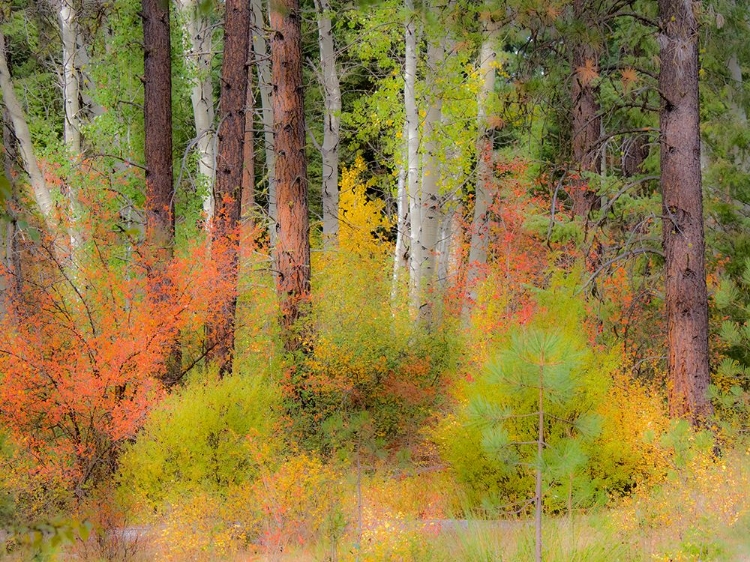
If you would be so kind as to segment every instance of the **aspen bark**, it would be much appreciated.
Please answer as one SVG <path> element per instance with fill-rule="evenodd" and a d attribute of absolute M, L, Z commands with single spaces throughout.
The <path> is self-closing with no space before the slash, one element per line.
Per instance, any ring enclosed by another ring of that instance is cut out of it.
<path fill-rule="evenodd" d="M 324 131 L 323 142 L 321 146 L 322 160 L 322 195 L 323 217 L 323 243 L 328 247 L 337 245 L 338 231 L 339 227 L 338 220 L 339 194 L 338 179 L 340 129 L 341 95 L 330 15 L 330 2 L 326 0 L 315 0 L 318 28 L 321 71 L 324 97 Z"/>
<path fill-rule="evenodd" d="M 298 319 L 304 314 L 303 304 L 308 300 L 310 291 L 310 256 L 307 165 L 305 151 L 305 132 L 302 77 L 301 14 L 299 0 L 279 0 L 272 5 L 271 14 L 272 39 L 271 43 L 273 98 L 274 136 L 275 141 L 278 221 L 278 238 L 275 250 L 277 273 L 276 285 L 280 304 L 282 335 L 287 352 L 298 350 L 303 346 L 302 336 L 294 333 L 293 328 Z"/>
<path fill-rule="evenodd" d="M 409 205 L 410 233 L 410 302 L 415 312 L 418 307 L 420 290 L 420 268 L 422 261 L 422 247 L 419 239 L 422 229 L 421 199 L 419 185 L 419 117 L 416 96 L 417 42 L 413 0 L 404 0 L 408 12 L 405 27 L 404 103 L 405 107 L 407 159 L 407 190 Z"/>
<path fill-rule="evenodd" d="M 197 0 L 177 0 L 182 17 L 184 32 L 188 39 L 188 47 L 184 55 L 191 73 L 191 99 L 196 135 L 196 145 L 198 156 L 198 171 L 202 181 L 203 187 L 207 189 L 203 199 L 203 209 L 207 226 L 214 216 L 215 204 L 213 191 L 215 176 L 216 154 L 216 142 L 213 129 L 214 123 L 214 104 L 213 85 L 211 76 L 212 34 L 209 22 L 200 12 Z"/>
<path fill-rule="evenodd" d="M 63 96 L 65 118 L 64 127 L 64 141 L 71 154 L 76 156 L 81 153 L 81 134 L 79 84 L 77 69 L 77 58 L 78 50 L 76 42 L 77 38 L 77 19 L 72 0 L 60 0 L 59 11 L 59 18 L 63 50 L 62 54 Z"/>
<path fill-rule="evenodd" d="M 487 259 L 489 227 L 488 212 L 491 201 L 491 187 L 493 176 L 493 145 L 487 121 L 488 103 L 493 92 L 496 75 L 495 67 L 496 49 L 499 27 L 495 22 L 489 20 L 484 23 L 484 39 L 481 46 L 479 59 L 481 83 L 478 100 L 476 156 L 477 160 L 474 209 L 466 280 L 467 298 L 462 311 L 464 322 L 468 321 L 472 306 L 477 297 L 477 284 L 481 277 Z"/>
<path fill-rule="evenodd" d="M 424 152 L 422 158 L 422 174 L 420 199 L 421 221 L 421 229 L 418 236 L 421 263 L 417 264 L 418 274 L 419 299 L 417 304 L 422 320 L 428 323 L 431 321 L 431 297 L 428 292 L 433 288 L 437 248 L 441 211 L 439 193 L 440 179 L 442 170 L 440 154 L 440 143 L 438 137 L 442 114 L 442 97 L 435 79 L 443 62 L 445 53 L 442 44 L 436 41 L 431 41 L 428 46 L 427 56 L 428 88 L 430 92 L 427 113 L 424 120 L 423 135 Z"/>
<path fill-rule="evenodd" d="M 274 117 L 273 113 L 271 65 L 265 31 L 265 22 L 262 5 L 262 0 L 251 0 L 253 21 L 252 25 L 254 58 L 257 69 L 258 83 L 261 101 L 261 119 L 263 128 L 264 148 L 267 172 L 268 200 L 269 234 L 271 246 L 275 247 L 277 236 L 277 222 L 278 216 L 277 205 L 275 165 L 276 155 L 274 147 Z"/>
<path fill-rule="evenodd" d="M 659 0 L 659 36 L 661 67 L 658 86 L 662 97 L 660 116 L 661 183 L 663 200 L 663 241 L 665 254 L 666 300 L 669 393 L 670 414 L 685 417 L 697 425 L 713 412 L 707 392 L 710 379 L 708 345 L 708 314 L 700 157 L 701 153 L 699 121 L 698 56 L 698 24 L 694 14 L 693 3 L 682 0 Z"/>
<path fill-rule="evenodd" d="M 53 198 L 41 172 L 33 148 L 31 136 L 23 109 L 15 93 L 7 63 L 7 59 L 5 51 L 5 36 L 0 31 L 0 90 L 2 90 L 3 99 L 18 143 L 18 147 L 25 170 L 28 175 L 35 201 L 50 233 L 53 235 L 57 234 L 59 224 L 55 216 Z"/>

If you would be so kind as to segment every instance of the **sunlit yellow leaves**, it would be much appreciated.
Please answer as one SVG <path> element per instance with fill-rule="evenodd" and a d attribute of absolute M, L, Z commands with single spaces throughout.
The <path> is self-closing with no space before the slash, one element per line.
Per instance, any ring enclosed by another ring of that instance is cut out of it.
<path fill-rule="evenodd" d="M 373 185 L 373 180 L 363 181 L 362 177 L 366 169 L 366 164 L 362 157 L 358 156 L 351 168 L 343 168 L 340 183 L 339 220 L 340 227 L 339 238 L 339 244 L 342 249 L 363 255 L 387 255 L 390 251 L 390 245 L 382 243 L 382 236 L 392 228 L 392 221 L 383 214 L 384 202 L 381 200 L 372 200 L 367 197 L 366 192 L 367 188 Z"/>

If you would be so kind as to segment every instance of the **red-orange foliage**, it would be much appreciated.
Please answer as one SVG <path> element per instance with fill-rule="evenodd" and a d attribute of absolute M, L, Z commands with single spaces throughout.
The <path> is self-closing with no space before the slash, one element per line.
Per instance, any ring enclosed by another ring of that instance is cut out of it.
<path fill-rule="evenodd" d="M 148 248 L 119 234 L 110 196 L 94 197 L 81 193 L 93 219 L 79 219 L 78 226 L 87 233 L 85 246 L 75 251 L 72 263 L 60 263 L 48 237 L 25 251 L 23 278 L 20 290 L 7 296 L 7 313 L 0 321 L 0 425 L 10 430 L 20 450 L 34 458 L 38 477 L 61 479 L 82 496 L 89 485 L 110 470 L 120 444 L 133 437 L 151 407 L 164 391 L 160 378 L 164 374 L 165 362 L 179 333 L 199 332 L 207 319 L 211 296 L 237 290 L 220 275 L 222 264 L 208 258 L 203 243 L 192 248 L 163 267 L 156 268 Z M 155 285 L 169 290 L 158 299 L 148 298 L 155 274 L 162 277 Z"/>

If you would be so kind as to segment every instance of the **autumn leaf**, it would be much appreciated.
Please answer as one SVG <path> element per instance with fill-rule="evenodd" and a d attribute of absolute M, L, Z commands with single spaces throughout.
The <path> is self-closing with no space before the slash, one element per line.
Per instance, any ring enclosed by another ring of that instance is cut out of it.
<path fill-rule="evenodd" d="M 637 73 L 635 69 L 631 67 L 624 69 L 621 73 L 621 80 L 624 92 L 628 93 L 631 89 L 638 81 L 638 77 Z"/>
<path fill-rule="evenodd" d="M 587 59 L 583 66 L 576 67 L 576 73 L 580 82 L 582 86 L 586 86 L 599 76 L 595 63 L 592 59 Z"/>

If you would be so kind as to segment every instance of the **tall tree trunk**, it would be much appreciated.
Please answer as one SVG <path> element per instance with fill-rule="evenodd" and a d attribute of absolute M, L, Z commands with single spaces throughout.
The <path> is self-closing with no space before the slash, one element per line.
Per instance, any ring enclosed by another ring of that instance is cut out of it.
<path fill-rule="evenodd" d="M 81 152 L 81 134 L 79 84 L 77 69 L 77 57 L 78 49 L 76 44 L 78 23 L 76 12 L 73 5 L 73 0 L 60 0 L 59 9 L 59 19 L 63 51 L 62 55 L 63 75 L 63 90 L 65 121 L 64 126 L 64 139 L 70 153 L 77 157 Z"/>
<path fill-rule="evenodd" d="M 304 312 L 303 302 L 309 299 L 310 285 L 310 249 L 309 234 L 307 166 L 305 151 L 305 132 L 302 77 L 301 14 L 299 0 L 278 0 L 273 3 L 271 10 L 271 26 L 273 33 L 271 42 L 274 128 L 275 139 L 278 222 L 278 239 L 275 250 L 277 271 L 277 291 L 280 303 L 282 333 L 286 350 L 293 351 L 300 349 L 303 343 L 300 335 L 294 333 L 293 326 Z"/>
<path fill-rule="evenodd" d="M 216 154 L 216 145 L 213 131 L 214 121 L 214 106 L 213 85 L 211 75 L 212 43 L 212 33 L 210 23 L 206 17 L 201 14 L 197 0 L 178 0 L 184 29 L 189 41 L 189 46 L 185 53 L 188 67 L 191 72 L 191 98 L 196 135 L 197 139 L 196 143 L 198 155 L 198 169 L 205 193 L 203 201 L 203 208 L 207 225 L 213 219 L 215 207 L 213 189 L 215 176 Z"/>
<path fill-rule="evenodd" d="M 405 123 L 404 129 L 401 158 L 398 171 L 396 199 L 397 205 L 396 241 L 394 253 L 394 266 L 391 299 L 395 300 L 397 296 L 397 290 L 399 285 L 401 273 L 407 270 L 408 266 L 409 243 L 409 203 L 406 182 L 408 164 L 407 159 L 406 140 L 407 136 Z"/>
<path fill-rule="evenodd" d="M 277 236 L 277 184 L 275 170 L 276 153 L 274 147 L 274 117 L 273 113 L 271 65 L 265 31 L 265 22 L 262 5 L 262 0 L 251 0 L 252 4 L 253 32 L 253 47 L 255 63 L 257 67 L 258 83 L 261 100 L 261 113 L 263 130 L 264 146 L 267 174 L 268 196 L 269 236 L 271 243 L 271 247 L 275 247 Z"/>
<path fill-rule="evenodd" d="M 659 36 L 661 68 L 659 78 L 659 88 L 662 98 L 660 115 L 661 183 L 663 199 L 663 239 L 666 261 L 666 296 L 669 392 L 670 414 L 687 418 L 697 424 L 713 411 L 707 393 L 710 378 L 708 348 L 708 312 L 704 257 L 704 238 L 700 159 L 698 26 L 694 13 L 693 3 L 682 0 L 659 0 Z"/>
<path fill-rule="evenodd" d="M 150 268 L 149 290 L 151 298 L 157 301 L 168 298 L 170 287 L 162 274 L 165 264 L 172 258 L 175 230 L 175 217 L 172 153 L 171 53 L 169 3 L 162 0 L 142 0 L 144 60 L 144 112 L 146 183 L 146 239 L 155 261 Z M 179 345 L 178 334 L 174 334 L 172 348 L 166 362 L 165 382 L 176 383 L 181 373 L 181 351 Z"/>
<path fill-rule="evenodd" d="M 489 228 L 488 213 L 491 200 L 491 186 L 493 178 L 493 142 L 490 135 L 491 131 L 487 123 L 489 98 L 493 94 L 496 75 L 495 66 L 496 48 L 500 25 L 488 18 L 484 25 L 484 37 L 479 54 L 480 76 L 482 81 L 478 96 L 477 132 L 476 155 L 477 161 L 474 208 L 466 281 L 467 297 L 462 310 L 463 322 L 468 322 L 472 306 L 477 297 L 477 286 L 487 260 Z"/>
<path fill-rule="evenodd" d="M 338 202 L 339 198 L 338 177 L 340 131 L 341 95 L 330 15 L 330 2 L 326 0 L 315 0 L 319 37 L 319 42 L 322 83 L 324 94 L 324 136 L 321 148 L 322 158 L 322 177 L 323 235 L 324 244 L 329 247 L 337 245 L 338 229 Z"/>
<path fill-rule="evenodd" d="M 423 126 L 423 145 L 421 191 L 420 203 L 421 213 L 421 231 L 418 237 L 421 246 L 419 254 L 422 262 L 416 265 L 419 277 L 418 284 L 420 289 L 418 305 L 421 319 L 428 324 L 432 321 L 432 305 L 430 293 L 435 280 L 435 270 L 438 236 L 440 225 L 441 209 L 439 195 L 439 188 L 442 169 L 441 163 L 440 144 L 438 136 L 442 113 L 442 92 L 438 92 L 438 86 L 435 79 L 444 61 L 445 52 L 442 43 L 438 41 L 429 41 L 427 53 L 427 79 L 429 95 L 428 107 Z"/>
<path fill-rule="evenodd" d="M 15 93 L 7 63 L 5 48 L 5 36 L 0 31 L 0 88 L 10 121 L 18 143 L 18 147 L 25 170 L 28 175 L 35 201 L 51 235 L 57 234 L 59 224 L 55 215 L 54 205 L 52 196 L 39 167 L 33 148 L 31 136 L 23 109 Z"/>
<path fill-rule="evenodd" d="M 248 62 L 250 31 L 250 7 L 246 0 L 227 0 L 225 8 L 224 53 L 221 75 L 220 124 L 217 134 L 218 142 L 215 195 L 216 199 L 216 213 L 212 230 L 212 255 L 219 261 L 225 286 L 218 292 L 211 306 L 213 316 L 207 327 L 208 361 L 217 361 L 220 375 L 231 374 L 234 342 L 239 255 L 239 231 L 241 207 L 245 129 L 245 117 L 248 83 Z"/>
<path fill-rule="evenodd" d="M 146 188 L 147 238 L 158 248 L 164 251 L 171 258 L 175 227 L 172 147 L 171 59 L 169 4 L 161 0 L 142 0 L 142 8 L 144 43 L 144 109 Z"/>
<path fill-rule="evenodd" d="M 419 305 L 420 282 L 420 268 L 422 261 L 421 243 L 419 239 L 422 229 L 421 200 L 419 186 L 419 117 L 416 96 L 417 44 L 414 4 L 413 0 L 405 0 L 405 6 L 408 12 L 405 27 L 404 103 L 405 108 L 407 159 L 407 190 L 409 205 L 410 233 L 410 300 L 412 308 L 416 313 Z"/>
<path fill-rule="evenodd" d="M 599 140 L 601 132 L 601 121 L 596 89 L 594 85 L 595 74 L 598 70 L 599 54 L 597 47 L 578 40 L 574 45 L 571 64 L 573 72 L 571 93 L 572 103 L 572 141 L 574 166 L 579 176 L 570 185 L 574 214 L 585 219 L 597 205 L 597 195 L 595 191 L 588 188 L 588 180 L 581 176 L 587 172 L 599 173 L 600 169 L 600 161 Z M 589 13 L 591 7 L 586 5 L 588 0 L 573 0 L 574 17 L 588 26 L 595 25 Z"/>

